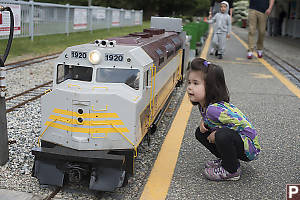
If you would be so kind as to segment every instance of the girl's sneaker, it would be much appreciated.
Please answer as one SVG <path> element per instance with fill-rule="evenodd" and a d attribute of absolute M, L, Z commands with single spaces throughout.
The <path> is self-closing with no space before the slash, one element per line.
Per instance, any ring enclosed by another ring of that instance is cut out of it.
<path fill-rule="evenodd" d="M 206 162 L 205 164 L 205 168 L 216 168 L 221 166 L 221 164 L 222 160 L 220 159 L 216 159 L 218 160 L 211 160 Z"/>
<path fill-rule="evenodd" d="M 240 179 L 241 171 L 240 167 L 239 169 L 238 167 L 237 172 L 231 173 L 230 173 L 227 171 L 221 166 L 220 167 L 214 168 L 205 168 L 204 171 L 204 175 L 207 179 L 215 181 L 222 181 L 229 180 L 236 181 Z"/>
<path fill-rule="evenodd" d="M 211 48 L 210 53 L 210 55 L 213 55 L 215 50 L 214 48 Z"/>

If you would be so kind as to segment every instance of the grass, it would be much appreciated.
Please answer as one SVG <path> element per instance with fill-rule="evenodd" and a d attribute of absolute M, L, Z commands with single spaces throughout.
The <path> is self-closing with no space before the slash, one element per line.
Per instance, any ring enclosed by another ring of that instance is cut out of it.
<path fill-rule="evenodd" d="M 124 27 L 121 28 L 119 27 L 108 29 L 95 30 L 92 32 L 82 32 L 70 33 L 68 37 L 66 34 L 60 34 L 40 36 L 35 36 L 33 41 L 29 38 L 14 38 L 9 55 L 7 59 L 6 64 L 8 63 L 30 58 L 62 51 L 68 47 L 93 41 L 97 39 L 104 39 L 117 36 L 121 36 L 126 35 L 133 32 L 139 32 L 146 28 L 150 28 L 150 21 L 145 21 L 142 26 Z M 3 55 L 7 44 L 7 39 L 2 39 L 0 42 L 0 55 Z"/>

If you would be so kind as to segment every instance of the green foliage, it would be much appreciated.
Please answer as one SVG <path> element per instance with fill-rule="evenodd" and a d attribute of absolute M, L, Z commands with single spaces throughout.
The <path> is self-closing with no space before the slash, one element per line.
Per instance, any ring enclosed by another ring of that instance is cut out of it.
<path fill-rule="evenodd" d="M 80 32 L 72 33 L 68 36 L 64 34 L 60 34 L 41 36 L 36 36 L 32 42 L 29 38 L 17 38 L 13 39 L 13 41 L 9 56 L 8 57 L 8 62 L 14 62 L 16 57 L 21 56 L 31 57 L 35 57 L 39 55 L 44 55 L 57 52 L 60 52 L 67 48 L 67 47 L 85 43 L 88 43 L 97 39 L 103 39 L 112 37 L 125 35 L 129 33 L 142 31 L 145 28 L 150 28 L 150 21 L 144 22 L 142 26 L 127 27 L 96 30 L 92 32 Z M 8 40 L 0 40 L 0 54 L 4 53 L 6 46 Z"/>
<path fill-rule="evenodd" d="M 243 20 L 247 20 L 248 16 L 248 8 L 249 4 L 248 0 L 242 0 L 240 1 L 234 2 L 234 18 L 236 22 L 241 22 Z"/>
<path fill-rule="evenodd" d="M 208 30 L 208 24 L 202 21 L 200 22 L 194 22 L 186 24 L 183 28 L 184 32 L 185 30 L 187 34 L 188 35 L 192 36 L 190 43 L 191 44 L 190 47 L 191 49 L 195 49 L 196 47 L 196 43 L 200 41 L 200 39 Z"/>
<path fill-rule="evenodd" d="M 157 0 L 146 0 L 148 1 L 142 0 L 92 0 L 92 5 L 97 6 L 128 9 L 143 10 L 144 12 L 144 19 L 150 19 L 150 16 L 156 16 L 154 15 L 165 16 L 177 16 L 181 15 L 198 16 L 202 16 L 207 15 L 210 5 L 210 0 L 161 0 L 163 1 Z M 76 5 L 84 6 L 88 6 L 88 0 L 59 0 L 61 1 L 53 0 L 36 0 L 34 1 L 41 2 Z"/>

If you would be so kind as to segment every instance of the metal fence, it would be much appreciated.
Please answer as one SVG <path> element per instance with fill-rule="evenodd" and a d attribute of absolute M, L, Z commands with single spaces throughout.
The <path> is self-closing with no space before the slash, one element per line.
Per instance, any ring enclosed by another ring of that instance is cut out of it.
<path fill-rule="evenodd" d="M 0 0 L 0 5 L 11 7 L 14 13 L 15 19 L 15 32 L 14 37 L 31 37 L 32 41 L 34 36 L 52 34 L 64 33 L 68 34 L 72 32 L 85 31 L 91 31 L 99 29 L 108 29 L 112 27 L 118 27 L 142 25 L 143 14 L 143 10 L 127 10 L 92 6 L 88 7 L 82 6 L 63 5 L 47 3 L 42 3 L 30 1 L 31 2 L 8 0 Z M 8 12 L 0 12 L 0 39 L 7 39 L 9 31 L 9 23 L 4 20 L 9 21 L 6 16 Z"/>

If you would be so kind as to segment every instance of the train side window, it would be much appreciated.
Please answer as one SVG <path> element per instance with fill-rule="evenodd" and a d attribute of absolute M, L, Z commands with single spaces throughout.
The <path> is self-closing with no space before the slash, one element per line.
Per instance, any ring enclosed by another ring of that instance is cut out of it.
<path fill-rule="evenodd" d="M 170 56 L 174 54 L 175 46 L 170 43 L 169 43 L 166 45 L 165 46 L 167 53 L 167 58 L 171 57 Z"/>
<path fill-rule="evenodd" d="M 161 49 L 157 49 L 154 51 L 158 54 L 159 58 L 159 65 L 164 62 L 164 58 L 163 51 Z"/>
<path fill-rule="evenodd" d="M 181 48 L 181 40 L 179 38 L 175 37 L 171 39 L 174 43 L 176 48 L 176 52 L 177 51 Z"/>
<path fill-rule="evenodd" d="M 148 86 L 148 75 L 149 71 L 148 69 L 145 73 L 144 71 L 143 84 L 143 89 L 147 88 L 145 87 Z"/>
<path fill-rule="evenodd" d="M 136 90 L 140 90 L 139 89 L 140 71 L 137 69 L 130 69 L 112 68 L 99 68 L 97 69 L 96 80 L 97 82 L 112 83 L 124 83 L 132 88 Z"/>
<path fill-rule="evenodd" d="M 57 84 L 69 79 L 75 80 L 86 81 L 91 81 L 92 79 L 92 75 L 93 69 L 90 67 L 77 66 L 69 65 L 65 65 L 59 64 L 57 67 L 57 81 L 56 79 Z"/>
<path fill-rule="evenodd" d="M 149 69 L 147 72 L 147 86 L 151 86 L 151 72 Z"/>

